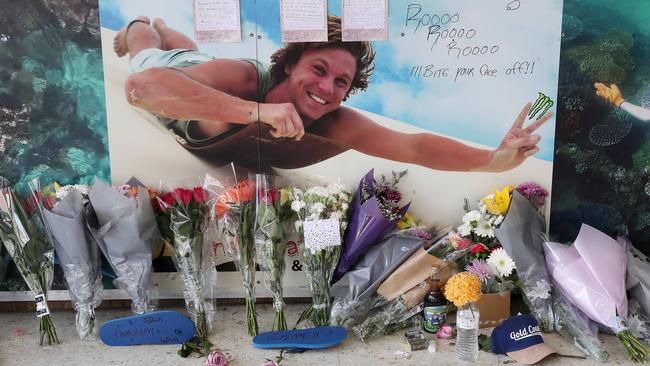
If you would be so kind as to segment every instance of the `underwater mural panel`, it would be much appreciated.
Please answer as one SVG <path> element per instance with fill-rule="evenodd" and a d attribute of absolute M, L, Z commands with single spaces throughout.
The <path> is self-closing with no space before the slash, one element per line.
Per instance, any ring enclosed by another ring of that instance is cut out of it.
<path fill-rule="evenodd" d="M 650 60 L 650 3 L 642 0 L 633 0 L 624 2 L 595 0 L 564 0 L 559 78 L 550 233 L 557 240 L 566 242 L 575 239 L 582 222 L 587 223 L 613 236 L 627 235 L 635 246 L 647 254 L 650 253 Z"/>

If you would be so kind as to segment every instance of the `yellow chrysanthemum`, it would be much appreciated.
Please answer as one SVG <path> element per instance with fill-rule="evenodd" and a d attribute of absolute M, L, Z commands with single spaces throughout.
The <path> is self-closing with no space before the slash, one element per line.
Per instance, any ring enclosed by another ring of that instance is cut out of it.
<path fill-rule="evenodd" d="M 417 224 L 415 219 L 413 215 L 407 212 L 404 216 L 400 222 L 398 222 L 398 227 L 401 231 L 402 230 L 409 228 L 417 227 Z"/>
<path fill-rule="evenodd" d="M 452 276 L 447 282 L 445 286 L 444 294 L 447 299 L 455 304 L 459 308 L 469 303 L 478 301 L 481 295 L 481 283 L 479 277 L 469 272 L 461 272 Z"/>
<path fill-rule="evenodd" d="M 501 190 L 497 190 L 491 195 L 482 199 L 483 202 L 486 206 L 489 212 L 495 215 L 505 215 L 508 211 L 511 199 L 511 193 L 514 187 L 510 185 L 505 187 Z"/>

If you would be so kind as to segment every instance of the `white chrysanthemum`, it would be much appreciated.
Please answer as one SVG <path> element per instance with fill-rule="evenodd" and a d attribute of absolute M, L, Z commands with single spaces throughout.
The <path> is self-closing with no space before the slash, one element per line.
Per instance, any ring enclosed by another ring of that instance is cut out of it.
<path fill-rule="evenodd" d="M 494 219 L 494 224 L 492 225 L 497 226 L 498 226 L 503 222 L 504 218 L 504 216 L 503 215 L 499 215 L 496 219 L 495 221 Z"/>
<path fill-rule="evenodd" d="M 308 221 L 314 221 L 322 219 L 319 213 L 311 213 L 307 218 Z"/>
<path fill-rule="evenodd" d="M 56 192 L 56 196 L 57 200 L 63 200 L 75 187 L 72 185 L 68 185 L 58 188 L 60 189 Z"/>
<path fill-rule="evenodd" d="M 474 232 L 478 235 L 484 237 L 490 237 L 488 238 L 494 237 L 494 234 L 493 229 L 489 222 L 483 219 L 479 221 L 478 220 L 476 228 L 475 227 Z"/>
<path fill-rule="evenodd" d="M 471 235 L 472 227 L 470 223 L 468 222 L 465 223 L 457 228 L 458 234 L 463 237 Z"/>
<path fill-rule="evenodd" d="M 346 204 L 345 202 L 341 205 L 341 209 L 345 211 L 346 210 L 347 210 L 349 206 L 347 202 Z"/>
<path fill-rule="evenodd" d="M 74 188 L 82 194 L 82 195 L 87 196 L 89 193 L 90 187 L 87 185 L 76 184 L 75 186 L 74 184 Z"/>
<path fill-rule="evenodd" d="M 481 213 L 486 214 L 487 212 L 487 207 L 485 203 L 484 204 L 483 199 L 480 199 L 478 203 L 478 208 Z M 483 198 L 491 199 L 493 198 L 493 194 L 492 194 L 485 197 Z"/>
<path fill-rule="evenodd" d="M 299 200 L 293 200 L 291 204 L 291 209 L 294 211 L 299 213 L 301 209 L 305 207 L 306 205 L 305 201 Z"/>
<path fill-rule="evenodd" d="M 509 276 L 516 267 L 515 262 L 509 256 L 503 248 L 499 248 L 491 252 L 486 262 L 493 267 L 498 274 L 502 277 Z"/>
<path fill-rule="evenodd" d="M 310 208 L 310 211 L 313 213 L 322 213 L 326 207 L 323 203 L 319 202 L 315 202 Z"/>
<path fill-rule="evenodd" d="M 463 223 L 469 223 L 473 221 L 479 221 L 482 217 L 481 213 L 480 212 L 476 210 L 471 210 L 473 211 L 468 212 L 464 215 L 462 219 Z"/>
<path fill-rule="evenodd" d="M 331 195 L 336 195 L 340 193 L 344 190 L 345 190 L 345 186 L 341 184 L 337 183 L 333 184 L 331 184 L 326 187 Z"/>
<path fill-rule="evenodd" d="M 300 220 L 296 220 L 294 223 L 294 224 L 296 231 L 300 231 L 299 230 L 302 226 L 303 222 Z"/>
<path fill-rule="evenodd" d="M 311 194 L 316 195 L 322 197 L 327 197 L 328 195 L 328 191 L 325 187 L 319 186 L 316 186 L 312 187 L 307 190 L 307 194 Z"/>

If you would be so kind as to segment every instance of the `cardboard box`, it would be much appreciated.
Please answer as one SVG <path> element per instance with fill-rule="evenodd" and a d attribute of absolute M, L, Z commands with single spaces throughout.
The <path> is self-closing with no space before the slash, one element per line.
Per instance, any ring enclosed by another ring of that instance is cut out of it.
<path fill-rule="evenodd" d="M 496 327 L 508 318 L 510 317 L 510 305 L 511 295 L 509 290 L 500 294 L 496 293 L 482 294 L 481 298 L 475 303 L 480 312 L 480 328 Z"/>

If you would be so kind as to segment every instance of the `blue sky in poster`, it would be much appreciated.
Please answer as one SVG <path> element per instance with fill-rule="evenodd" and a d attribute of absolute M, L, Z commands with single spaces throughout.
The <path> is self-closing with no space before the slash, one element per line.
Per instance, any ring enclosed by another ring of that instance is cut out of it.
<path fill-rule="evenodd" d="M 389 5 L 389 42 L 375 42 L 376 70 L 368 90 L 351 97 L 345 104 L 420 127 L 433 132 L 496 147 L 525 103 L 534 101 L 540 91 L 553 100 L 557 100 L 557 87 L 562 9 L 562 1 L 526 2 L 519 9 L 508 11 L 505 1 L 442 0 L 438 1 L 390 0 Z M 238 57 L 257 58 L 266 62 L 273 51 L 280 47 L 279 0 L 241 0 L 243 43 L 199 45 L 203 52 L 222 57 Z M 115 30 L 123 27 L 128 20 L 142 14 L 165 19 L 169 25 L 189 35 L 193 33 L 191 0 L 167 0 L 164 7 L 156 0 L 100 0 L 101 26 Z M 538 130 L 542 137 L 538 158 L 553 161 L 554 119 Z M 429 26 L 446 13 L 454 19 L 427 38 Z M 462 50 L 466 47 L 489 50 L 483 55 L 456 56 L 452 41 Z M 328 4 L 329 14 L 341 14 L 341 0 L 330 0 Z M 454 29 L 457 33 L 461 30 L 472 37 L 444 37 Z M 494 76 L 481 76 L 482 69 L 497 70 Z M 262 39 L 255 44 L 249 33 L 262 34 Z M 436 74 L 432 71 L 447 69 Z"/>

